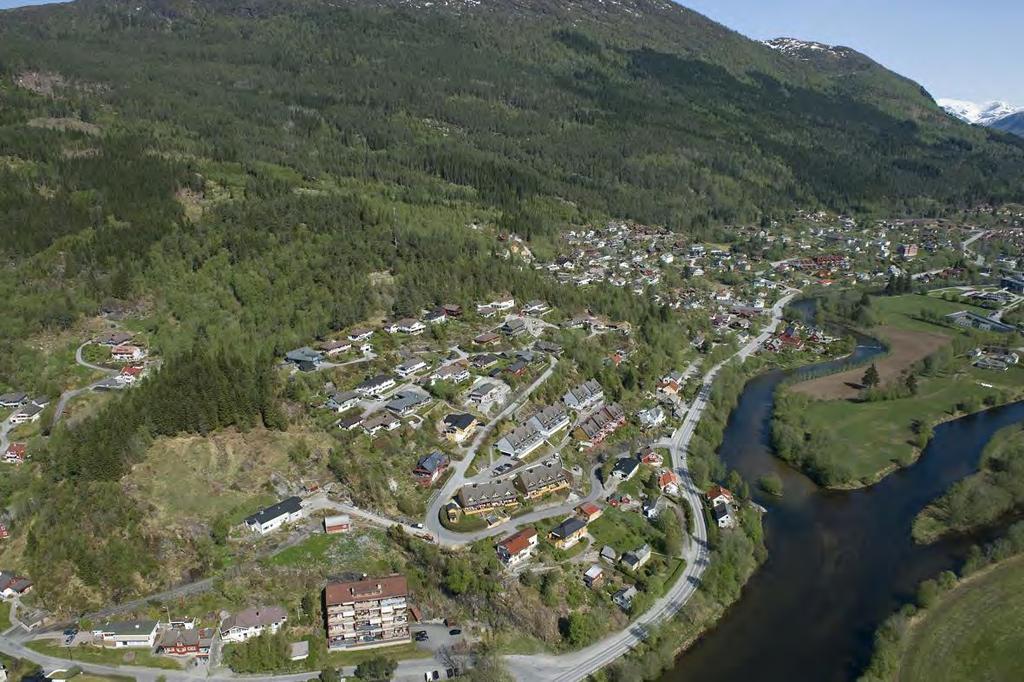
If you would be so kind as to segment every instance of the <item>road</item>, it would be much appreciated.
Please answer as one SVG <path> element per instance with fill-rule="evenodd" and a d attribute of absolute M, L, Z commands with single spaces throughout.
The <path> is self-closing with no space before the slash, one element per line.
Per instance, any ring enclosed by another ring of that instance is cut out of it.
<path fill-rule="evenodd" d="M 440 517 L 441 510 L 466 481 L 466 473 L 479 449 L 496 426 L 526 403 L 532 393 L 552 375 L 557 364 L 557 358 L 552 356 L 546 369 L 535 381 L 488 423 L 477 431 L 476 436 L 462 458 L 452 465 L 453 473 L 438 492 L 431 498 L 424 523 L 425 527 L 434 537 L 438 544 L 450 547 L 460 547 L 467 544 L 467 534 L 450 531 L 441 524 Z"/>
<path fill-rule="evenodd" d="M 87 341 L 79 346 L 75 352 L 75 359 L 76 363 L 91 370 L 101 372 L 105 375 L 103 378 L 85 387 L 81 388 L 64 391 L 59 398 L 53 416 L 51 426 L 55 426 L 62 416 L 68 403 L 76 397 L 94 389 L 98 386 L 106 381 L 112 376 L 118 374 L 118 370 L 105 367 L 87 362 L 83 356 L 83 349 L 92 342 Z"/>

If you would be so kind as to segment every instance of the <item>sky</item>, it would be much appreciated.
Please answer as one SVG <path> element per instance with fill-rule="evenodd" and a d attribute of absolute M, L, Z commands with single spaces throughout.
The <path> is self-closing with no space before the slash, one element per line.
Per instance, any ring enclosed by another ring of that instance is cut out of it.
<path fill-rule="evenodd" d="M 992 0 L 976 5 L 968 0 L 677 0 L 682 4 L 754 39 L 765 39 L 783 36 L 843 45 L 859 50 L 891 69 L 924 85 L 933 96 L 977 101 L 1000 100 L 1024 107 L 1024 39 L 1021 34 L 1024 23 L 1024 0 Z M 42 3 L 46 0 L 0 0 L 0 8 Z"/>
<path fill-rule="evenodd" d="M 676 0 L 682 4 L 754 39 L 765 39 L 784 36 L 847 46 L 862 52 L 889 68 L 922 84 L 933 96 L 977 101 L 1002 100 L 1018 106 L 1024 105 L 1024 0 L 990 0 L 977 4 L 968 0 Z"/>

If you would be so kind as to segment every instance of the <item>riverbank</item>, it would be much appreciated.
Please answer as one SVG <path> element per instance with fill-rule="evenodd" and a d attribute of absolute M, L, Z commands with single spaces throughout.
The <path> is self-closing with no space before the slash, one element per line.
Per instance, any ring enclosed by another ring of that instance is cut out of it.
<path fill-rule="evenodd" d="M 861 678 L 861 682 L 924 682 L 941 679 L 948 682 L 1017 679 L 1021 668 L 1020 652 L 1024 644 L 1024 524 L 1016 524 L 1009 529 L 1005 538 L 976 553 L 964 566 L 959 577 L 949 570 L 920 584 L 914 604 L 907 604 L 885 621 L 876 634 L 876 646 L 870 666 Z"/>
<path fill-rule="evenodd" d="M 978 471 L 957 482 L 918 514 L 913 523 L 913 536 L 916 541 L 923 544 L 931 543 L 951 533 L 965 533 L 993 523 L 1024 508 L 1024 425 L 1014 425 L 1005 428 L 996 434 L 983 451 Z"/>

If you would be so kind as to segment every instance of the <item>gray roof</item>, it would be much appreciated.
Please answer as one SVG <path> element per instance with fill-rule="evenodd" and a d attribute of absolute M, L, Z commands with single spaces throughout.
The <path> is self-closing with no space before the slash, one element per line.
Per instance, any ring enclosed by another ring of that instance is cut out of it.
<path fill-rule="evenodd" d="M 419 406 L 427 403 L 430 399 L 428 395 L 414 391 L 401 391 L 394 399 L 387 403 L 386 408 L 391 411 L 399 413 Z"/>
<path fill-rule="evenodd" d="M 531 466 L 518 473 L 517 478 L 522 488 L 527 492 L 568 479 L 562 464 L 561 457 L 556 456 L 537 465 Z"/>
<path fill-rule="evenodd" d="M 222 622 L 221 627 L 222 633 L 234 627 L 246 628 L 255 627 L 264 627 L 287 619 L 287 611 L 281 606 L 258 606 L 248 608 L 236 614 L 229 616 Z"/>
<path fill-rule="evenodd" d="M 586 527 L 587 524 L 578 518 L 572 517 L 564 521 L 551 531 L 552 535 L 557 538 L 566 538 Z"/>
<path fill-rule="evenodd" d="M 122 621 L 107 623 L 98 628 L 99 631 L 117 636 L 150 634 L 156 629 L 157 621 L 153 620 L 142 620 L 138 621 Z"/>
<path fill-rule="evenodd" d="M 297 497 L 293 496 L 286 499 L 256 513 L 246 518 L 245 522 L 250 525 L 259 524 L 261 525 L 281 516 L 297 512 L 301 510 L 301 500 Z"/>
<path fill-rule="evenodd" d="M 27 399 L 27 394 L 23 392 L 13 392 L 0 395 L 0 403 L 5 404 L 21 403 Z"/>
<path fill-rule="evenodd" d="M 319 362 L 322 358 L 322 354 L 307 346 L 290 351 L 285 356 L 287 361 L 295 363 L 304 362 Z"/>

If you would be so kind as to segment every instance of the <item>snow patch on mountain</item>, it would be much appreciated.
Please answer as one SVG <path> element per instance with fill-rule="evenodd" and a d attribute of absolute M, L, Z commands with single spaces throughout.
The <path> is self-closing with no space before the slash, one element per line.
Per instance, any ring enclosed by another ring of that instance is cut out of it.
<path fill-rule="evenodd" d="M 828 55 L 840 58 L 852 55 L 854 51 L 849 48 L 824 44 L 819 42 L 807 41 L 786 37 L 781 37 L 762 42 L 766 46 L 794 58 L 806 60 L 815 55 Z"/>
<path fill-rule="evenodd" d="M 959 119 L 968 123 L 987 127 L 1001 119 L 1019 112 L 1024 111 L 1024 107 L 1017 107 L 1001 101 L 993 101 L 981 103 L 947 98 L 941 98 L 937 100 L 938 105 L 950 114 Z"/>

